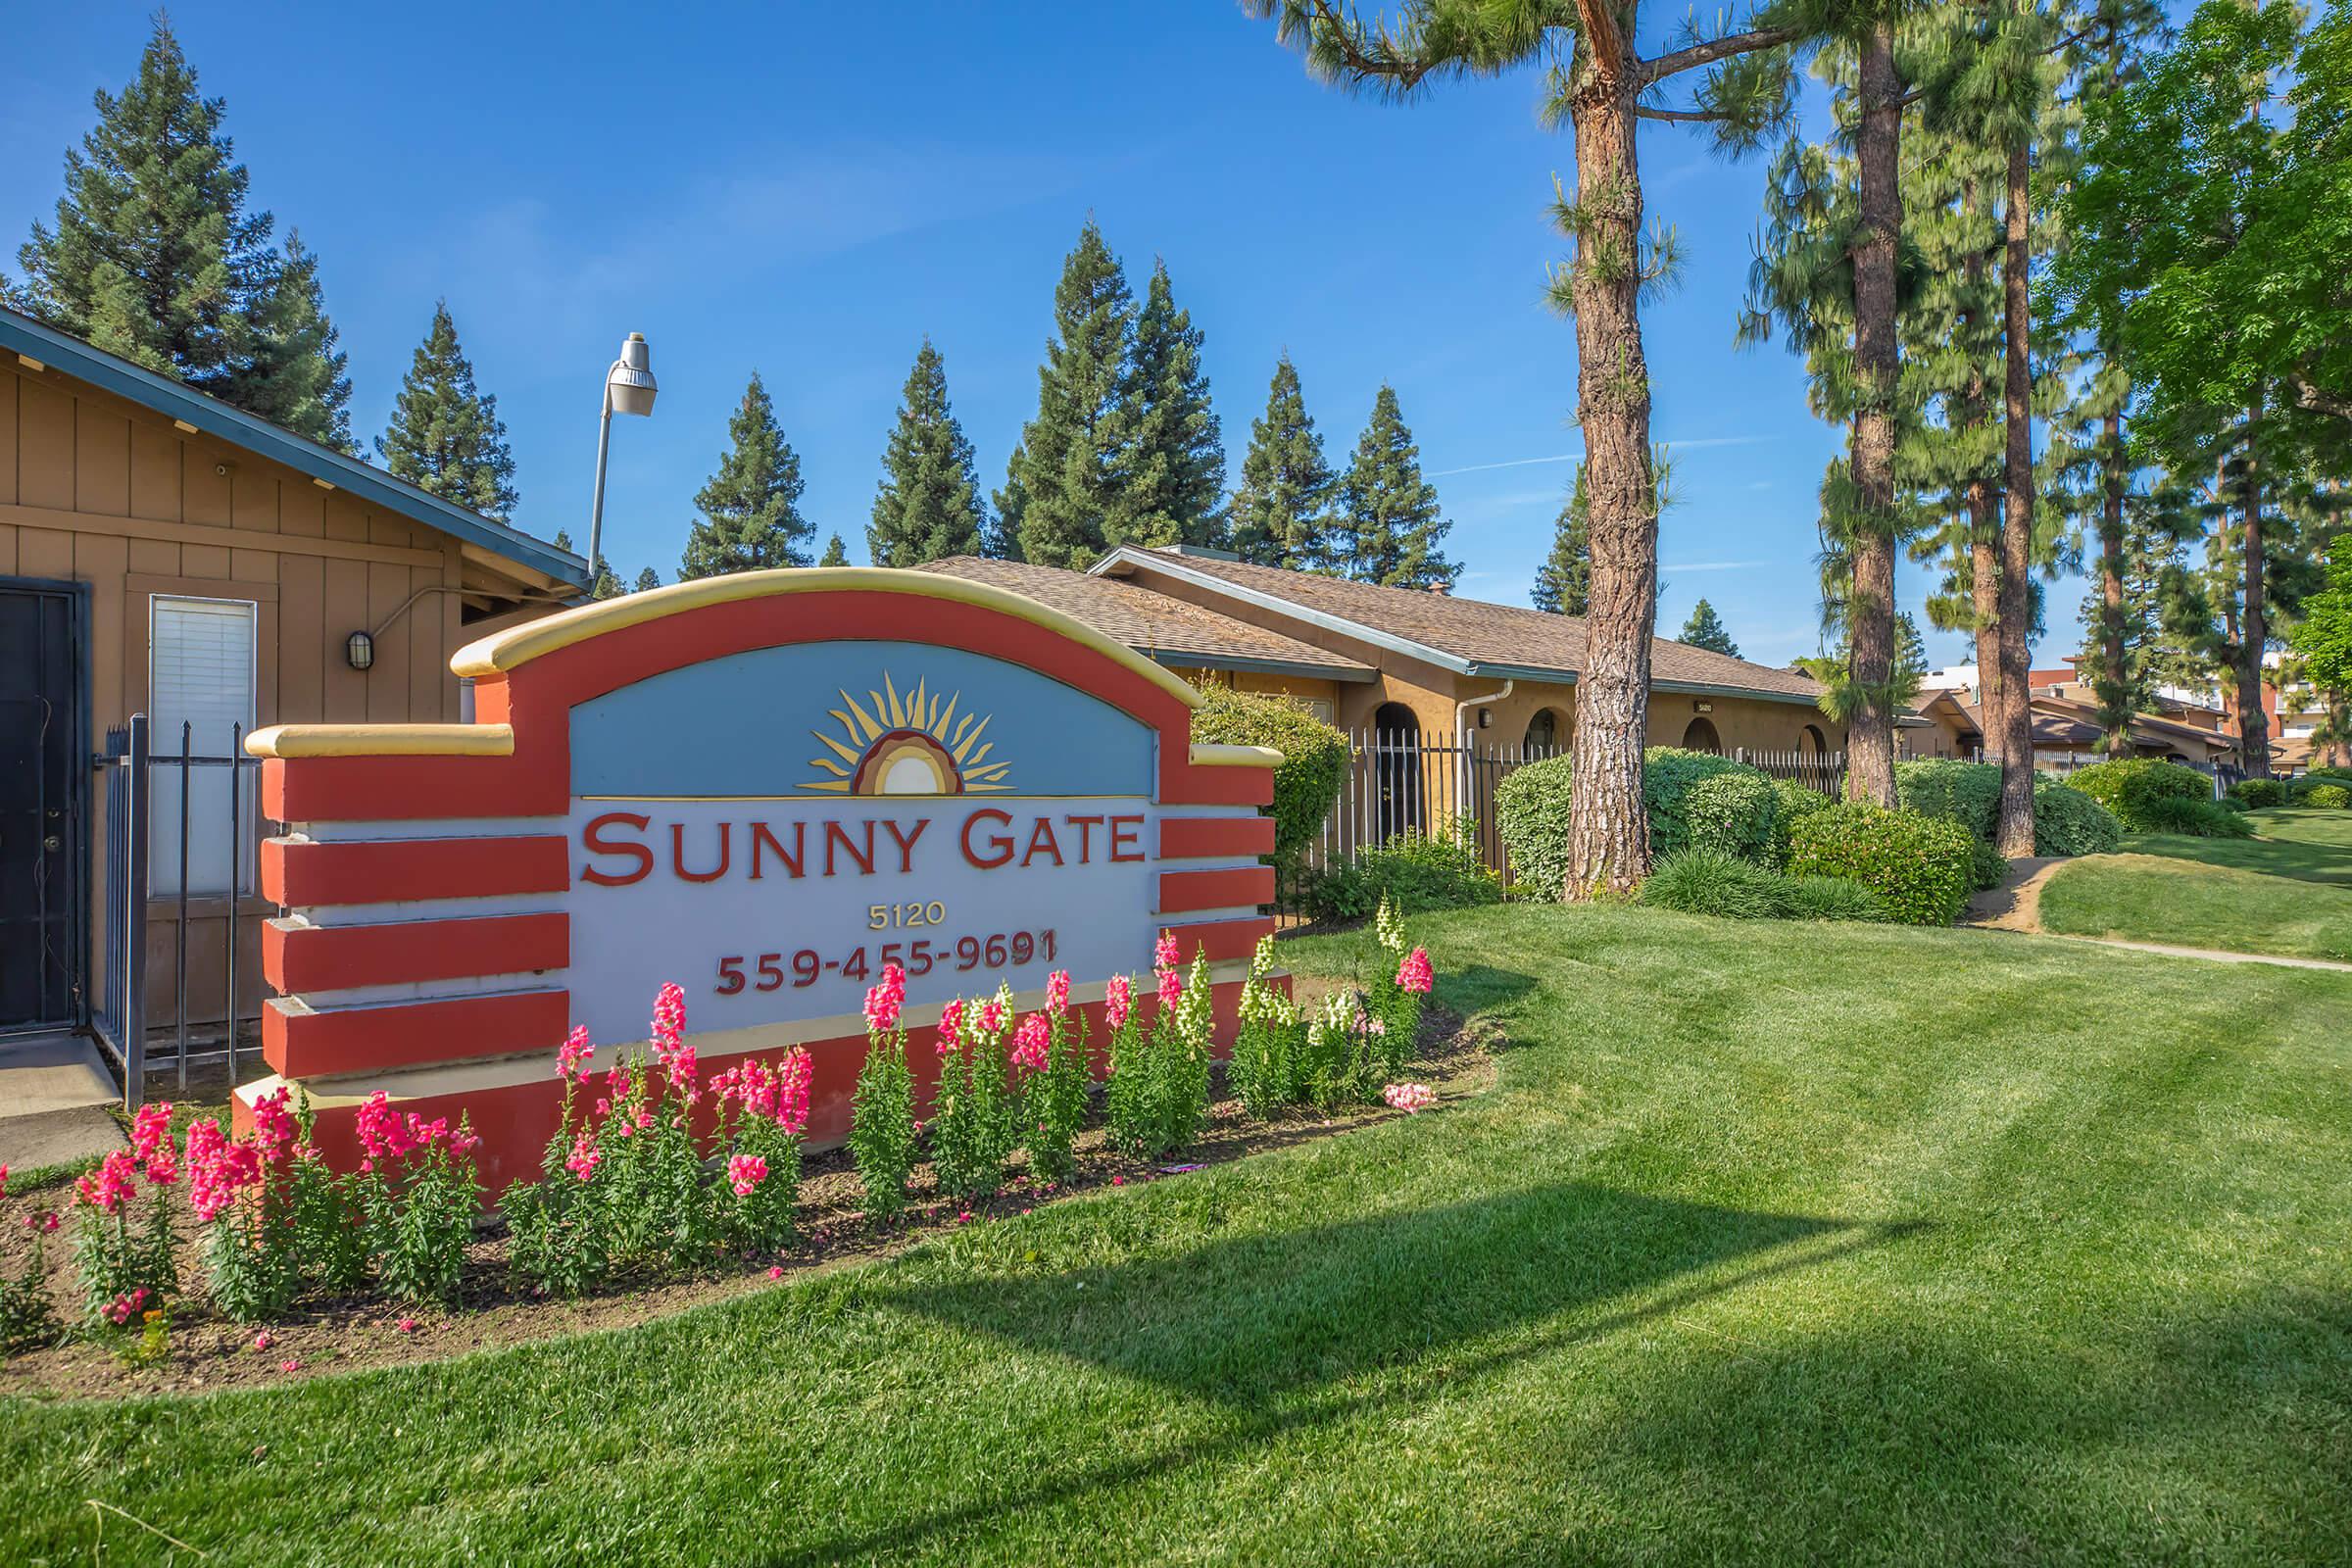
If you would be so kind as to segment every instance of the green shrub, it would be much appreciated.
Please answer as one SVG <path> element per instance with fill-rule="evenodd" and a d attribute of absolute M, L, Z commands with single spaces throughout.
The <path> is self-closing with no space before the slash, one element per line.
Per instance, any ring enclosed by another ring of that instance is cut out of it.
<path fill-rule="evenodd" d="M 1772 785 L 1776 799 L 1772 858 L 1774 866 L 1785 867 L 1788 857 L 1790 832 L 1795 822 L 1815 812 L 1829 808 L 1837 803 L 1834 798 L 1793 780 L 1774 779 Z"/>
<path fill-rule="evenodd" d="M 1287 698 L 1242 693 L 1213 685 L 1200 690 L 1201 704 L 1192 714 L 1191 735 L 1195 742 L 1266 746 L 1283 752 L 1284 760 L 1275 768 L 1272 812 L 1276 825 L 1275 861 L 1290 862 L 1316 838 L 1343 786 L 1349 763 L 1349 744 L 1339 731 L 1315 717 L 1301 703 Z"/>
<path fill-rule="evenodd" d="M 1659 859 L 1639 893 L 1640 903 L 1651 906 L 1728 918 L 1780 918 L 1789 911 L 1783 879 L 1776 873 L 1720 848 L 1695 845 Z"/>
<path fill-rule="evenodd" d="M 1783 894 L 1789 918 L 1869 922 L 1884 922 L 1888 918 L 1884 903 L 1868 887 L 1839 877 L 1805 875 L 1782 878 Z"/>
<path fill-rule="evenodd" d="M 2235 813 L 2244 813 L 2253 809 L 2243 799 L 2231 794 L 2224 794 L 2213 803 L 2226 810 Z"/>
<path fill-rule="evenodd" d="M 1903 808 L 1955 820 L 1988 844 L 1995 836 L 2000 791 L 2000 770 L 1997 764 L 1944 760 L 1926 760 L 1895 764 L 1898 803 Z M 2123 828 L 2113 813 L 2088 795 L 2047 774 L 2036 774 L 2034 784 L 2035 855 L 2068 857 L 2114 852 L 2120 845 Z"/>
<path fill-rule="evenodd" d="M 1486 865 L 1478 848 L 1476 821 L 1465 817 L 1444 836 L 1429 836 L 1412 830 L 1394 836 L 1383 846 L 1358 852 L 1353 860 L 1316 871 L 1306 878 L 1298 896 L 1301 906 L 1316 919 L 1358 919 L 1370 916 L 1384 897 L 1393 899 L 1401 913 L 1500 903 L 1503 897 L 1500 877 Z"/>
<path fill-rule="evenodd" d="M 2343 788 L 2352 784 L 2352 779 L 2340 771 L 2331 770 L 2314 770 L 2285 781 L 2281 786 L 2282 799 L 2280 804 L 2299 806 L 2310 805 L 2313 793 L 2329 788 Z"/>
<path fill-rule="evenodd" d="M 2184 799 L 2177 797 L 2159 797 L 2141 806 L 2139 831 L 2188 836 L 2240 839 L 2253 837 L 2253 827 L 2241 813 L 2230 810 L 2211 799 Z"/>
<path fill-rule="evenodd" d="M 1989 843 L 1972 837 L 1971 885 L 1975 890 L 1988 890 L 1999 886 L 2008 872 L 2008 861 Z"/>
<path fill-rule="evenodd" d="M 1648 850 L 1654 863 L 1699 841 L 1693 837 L 1690 813 L 1690 792 L 1700 781 L 1725 776 L 1747 776 L 1759 781 L 1769 790 L 1769 780 L 1761 771 L 1712 753 L 1658 747 L 1644 752 L 1643 799 L 1649 821 Z"/>
<path fill-rule="evenodd" d="M 1683 799 L 1686 831 L 1690 847 L 1719 849 L 1754 863 L 1766 865 L 1774 863 L 1775 825 L 1779 804 L 1773 780 L 1757 770 L 1744 769 L 1700 777 L 1688 788 Z"/>
<path fill-rule="evenodd" d="M 2285 803 L 2286 789 L 2278 780 L 2267 778 L 2248 778 L 2232 786 L 2229 794 L 2254 808 L 2277 807 Z"/>
<path fill-rule="evenodd" d="M 2317 786 L 2307 791 L 2303 798 L 2303 804 L 2309 807 L 2339 809 L 2352 808 L 2352 789 L 2340 783 L 2328 782 Z"/>
<path fill-rule="evenodd" d="M 1495 791 L 1496 824 L 1507 853 L 1515 886 L 1532 897 L 1556 902 L 1563 898 L 1569 867 L 1569 835 L 1572 759 L 1565 755 L 1519 766 L 1504 777 Z"/>
<path fill-rule="evenodd" d="M 1879 897 L 1892 921 L 1909 924 L 1949 925 L 1958 917 L 1971 884 L 1974 836 L 1954 821 L 1849 802 L 1810 815 L 1797 822 L 1791 833 L 1790 874 L 1840 877 L 1861 884 Z"/>
<path fill-rule="evenodd" d="M 2135 831 L 2169 831 L 2156 825 L 2152 814 L 2154 802 L 2172 800 L 2212 804 L 2213 794 L 2212 780 L 2197 770 L 2156 759 L 2123 759 L 2094 764 L 2075 772 L 2067 781 L 2110 809 L 2126 828 Z"/>

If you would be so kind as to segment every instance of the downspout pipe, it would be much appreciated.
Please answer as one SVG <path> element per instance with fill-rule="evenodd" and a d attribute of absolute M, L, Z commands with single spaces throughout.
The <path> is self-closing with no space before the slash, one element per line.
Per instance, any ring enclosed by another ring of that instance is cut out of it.
<path fill-rule="evenodd" d="M 1515 688 L 1515 677 L 1507 680 L 1497 691 L 1465 699 L 1456 704 L 1457 782 L 1455 800 L 1457 816 L 1469 813 L 1472 775 L 1469 733 L 1465 717 L 1469 707 L 1499 702 L 1507 698 Z"/>

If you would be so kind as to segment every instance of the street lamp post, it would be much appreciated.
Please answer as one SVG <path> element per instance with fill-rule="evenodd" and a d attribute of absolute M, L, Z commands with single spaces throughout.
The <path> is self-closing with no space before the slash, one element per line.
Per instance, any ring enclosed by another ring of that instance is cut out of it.
<path fill-rule="evenodd" d="M 622 345 L 621 353 L 609 369 L 605 382 L 588 556 L 593 593 L 596 572 L 601 562 L 601 530 L 611 423 L 613 413 L 650 417 L 659 388 L 650 367 L 650 349 L 643 334 L 632 331 Z"/>

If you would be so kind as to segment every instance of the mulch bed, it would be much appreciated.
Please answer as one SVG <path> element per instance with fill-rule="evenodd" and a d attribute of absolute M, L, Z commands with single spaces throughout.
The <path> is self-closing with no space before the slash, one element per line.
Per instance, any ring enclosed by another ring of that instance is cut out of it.
<path fill-rule="evenodd" d="M 158 1361 L 134 1366 L 117 1358 L 116 1348 L 134 1339 L 77 1340 L 17 1355 L 0 1367 L 0 1396 L 63 1398 L 109 1397 L 283 1384 L 324 1373 L 429 1361 L 585 1331 L 626 1327 L 829 1269 L 901 1252 L 933 1235 L 966 1225 L 1014 1220 L 1037 1206 L 1106 1187 L 1183 1179 L 1184 1171 L 1348 1131 L 1403 1114 L 1381 1105 L 1348 1107 L 1326 1116 L 1307 1108 L 1267 1124 L 1250 1119 L 1237 1100 L 1220 1099 L 1200 1144 L 1166 1165 L 1142 1161 L 1108 1151 L 1100 1125 L 1081 1136 L 1076 1177 L 1053 1190 L 1034 1188 L 1019 1169 L 993 1201 L 969 1210 L 935 1194 L 927 1164 L 916 1171 L 910 1209 L 896 1223 L 876 1227 L 858 1212 L 859 1187 L 845 1149 L 808 1155 L 799 1199 L 800 1240 L 788 1252 L 720 1263 L 699 1276 L 616 1280 L 593 1295 L 570 1300 L 530 1298 L 508 1276 L 504 1227 L 486 1229 L 471 1247 L 459 1306 L 409 1307 L 371 1292 L 345 1298 L 305 1298 L 286 1318 L 264 1325 L 238 1325 L 213 1315 L 193 1297 L 174 1299 L 169 1348 Z M 1492 1063 L 1483 1032 L 1434 1004 L 1425 1009 L 1415 1079 L 1437 1089 L 1441 1103 L 1479 1093 L 1492 1079 Z M 71 1187 L 0 1200 L 0 1271 L 15 1280 L 28 1249 L 24 1216 L 70 1205 Z M 71 1209 L 47 1252 L 51 1297 L 62 1318 L 74 1318 L 81 1297 L 70 1265 Z M 201 1277 L 193 1223 L 182 1204 L 182 1275 L 192 1286 Z M 1300 976 L 1298 1000 L 1311 1008 L 1322 987 Z M 256 1334 L 265 1327 L 270 1342 L 257 1349 Z"/>

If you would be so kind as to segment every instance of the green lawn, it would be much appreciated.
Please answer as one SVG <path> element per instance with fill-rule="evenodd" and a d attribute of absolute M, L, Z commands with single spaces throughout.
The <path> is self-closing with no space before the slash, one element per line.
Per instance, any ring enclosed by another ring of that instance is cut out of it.
<path fill-rule="evenodd" d="M 75 1407 L 0 1407 L 0 1563 L 90 1561 L 90 1496 L 117 1503 L 224 1561 L 921 1563 L 2136 1562 L 2352 1560 L 2352 975 L 2200 966 L 2010 934 L 1708 920 L 1641 909 L 1505 906 L 1421 919 L 1446 1003 L 1491 1014 L 1513 1040 L 1493 1092 L 1427 1115 L 953 1235 L 895 1262 L 803 1282 L 632 1331 L 263 1393 Z M 111 1520 L 107 1561 L 163 1561 L 162 1544 Z M 1345 968 L 1357 937 L 1295 945 L 1298 965 Z"/>
<path fill-rule="evenodd" d="M 2295 956 L 2352 960 L 2352 810 L 2270 809 L 2250 813 L 2259 835 L 2251 840 L 2216 840 L 2159 835 L 2134 835 L 2127 839 L 2123 856 L 2085 858 L 2060 869 L 2040 891 L 2039 921 L 2049 931 Z"/>

